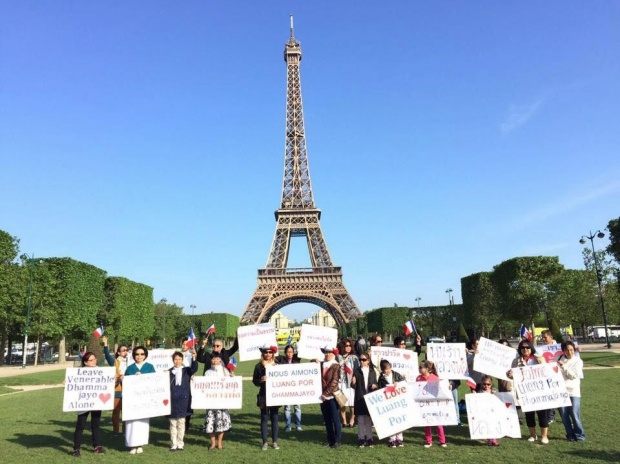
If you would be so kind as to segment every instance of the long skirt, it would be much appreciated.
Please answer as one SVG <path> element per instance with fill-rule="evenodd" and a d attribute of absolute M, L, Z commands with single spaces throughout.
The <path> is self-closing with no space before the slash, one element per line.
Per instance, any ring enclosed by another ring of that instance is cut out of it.
<path fill-rule="evenodd" d="M 130 448 L 139 447 L 148 444 L 149 438 L 150 419 L 146 418 L 146 419 L 129 420 L 125 422 L 125 445 Z"/>
<path fill-rule="evenodd" d="M 228 431 L 231 427 L 231 417 L 228 410 L 224 409 L 225 410 L 207 410 L 206 413 L 204 425 L 205 425 L 205 432 L 209 434 L 214 433 L 218 433 Z"/>

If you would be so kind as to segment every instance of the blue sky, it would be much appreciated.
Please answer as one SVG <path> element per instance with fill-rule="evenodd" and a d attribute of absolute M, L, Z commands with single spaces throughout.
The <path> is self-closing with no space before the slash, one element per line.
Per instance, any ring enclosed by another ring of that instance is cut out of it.
<path fill-rule="evenodd" d="M 405 305 L 447 304 L 446 288 L 454 289 L 455 302 L 460 302 L 460 278 L 517 256 L 557 255 L 567 268 L 583 268 L 579 238 L 620 215 L 620 53 L 620 2 L 560 1 L 537 2 L 317 1 L 272 1 L 101 2 L 9 1 L 0 6 L 0 228 L 20 238 L 22 251 L 43 257 L 68 256 L 153 287 L 155 296 L 200 312 L 223 311 L 240 315 L 256 287 L 256 270 L 265 265 L 275 228 L 273 212 L 279 207 L 283 171 L 286 73 L 282 52 L 289 33 L 289 13 L 295 14 L 295 33 L 304 51 L 301 72 L 308 149 L 315 202 L 322 211 L 322 228 L 335 265 L 343 266 L 344 283 L 362 311 L 382 306 Z M 294 240 L 290 267 L 309 264 L 303 243 Z M 315 306 L 283 309 L 291 317 L 309 316 Z"/>

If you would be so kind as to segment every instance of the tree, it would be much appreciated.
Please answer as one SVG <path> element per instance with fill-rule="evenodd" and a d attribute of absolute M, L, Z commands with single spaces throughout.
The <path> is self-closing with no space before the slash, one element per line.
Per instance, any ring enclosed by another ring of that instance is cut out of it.
<path fill-rule="evenodd" d="M 183 308 L 175 304 L 168 304 L 166 299 L 162 298 L 159 302 L 155 303 L 154 308 L 154 323 L 152 336 L 152 340 L 158 343 L 163 343 L 167 349 L 173 346 L 179 346 L 179 340 L 188 334 L 183 330 L 184 322 L 181 316 L 183 315 Z"/>
<path fill-rule="evenodd" d="M 546 312 L 547 299 L 549 294 L 549 286 L 553 279 L 561 273 L 564 268 L 559 262 L 558 257 L 551 257 L 539 256 L 537 257 L 517 257 L 503 262 L 495 266 L 492 276 L 492 281 L 496 289 L 503 314 L 507 319 L 521 321 L 527 324 L 532 324 L 541 312 Z"/>
<path fill-rule="evenodd" d="M 0 229 L 0 347 L 3 353 L 9 342 L 12 334 L 15 336 L 20 328 L 18 324 L 25 305 L 25 282 L 22 270 L 16 261 L 19 251 L 19 239 Z M 4 364 L 4 356 L 0 356 L 0 365 Z"/>
<path fill-rule="evenodd" d="M 465 324 L 472 328 L 475 335 L 488 336 L 492 328 L 500 323 L 502 316 L 498 309 L 496 292 L 491 279 L 493 273 L 489 272 L 480 272 L 461 278 L 461 290 L 463 301 L 463 314 Z"/>
<path fill-rule="evenodd" d="M 136 342 L 144 342 L 153 335 L 154 318 L 153 288 L 144 284 L 138 283 L 122 277 L 108 277 L 105 282 L 104 292 L 105 296 L 105 308 L 100 317 L 101 322 L 108 328 L 109 336 L 117 343 L 126 343 L 132 345 Z"/>
<path fill-rule="evenodd" d="M 620 217 L 617 219 L 613 219 L 609 221 L 607 228 L 609 232 L 610 243 L 606 249 L 609 254 L 613 256 L 619 267 L 620 265 Z"/>

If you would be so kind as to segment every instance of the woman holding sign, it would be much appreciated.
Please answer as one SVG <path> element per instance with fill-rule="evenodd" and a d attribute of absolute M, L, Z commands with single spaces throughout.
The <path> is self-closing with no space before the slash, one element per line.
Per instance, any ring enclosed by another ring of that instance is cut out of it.
<path fill-rule="evenodd" d="M 227 409 L 210 409 L 206 411 L 204 426 L 206 432 L 210 437 L 210 444 L 209 451 L 216 449 L 223 449 L 223 440 L 224 432 L 229 430 L 231 426 L 231 416 Z M 222 380 L 233 375 L 226 367 L 222 365 L 222 359 L 219 353 L 213 352 L 211 358 L 211 368 L 203 375 L 213 377 L 219 380 Z"/>
<path fill-rule="evenodd" d="M 548 436 L 549 416 L 548 409 L 535 411 L 525 412 L 526 423 L 529 429 L 530 435 L 528 442 L 534 442 L 537 440 L 536 429 L 536 416 L 538 416 L 538 420 L 541 433 L 541 444 L 549 444 Z M 519 341 L 518 350 L 518 356 L 512 363 L 513 368 L 546 363 L 545 357 L 535 355 L 536 350 L 531 342 L 526 339 Z M 512 370 L 507 373 L 508 378 L 512 378 Z"/>
<path fill-rule="evenodd" d="M 337 448 L 341 446 L 341 431 L 342 427 L 339 412 L 339 407 L 333 393 L 338 390 L 340 371 L 340 364 L 334 359 L 338 349 L 327 346 L 321 349 L 325 356 L 325 360 L 322 364 L 322 384 L 321 409 L 326 429 L 328 442 L 328 446 L 332 448 Z"/>
<path fill-rule="evenodd" d="M 83 433 L 89 413 L 91 416 L 91 427 L 93 448 L 93 452 L 97 454 L 101 454 L 105 453 L 105 449 L 100 444 L 100 428 L 101 410 L 95 410 L 91 411 L 86 411 L 78 414 L 74 435 L 74 442 L 72 455 L 75 457 L 81 457 L 81 445 Z M 80 366 L 93 368 L 97 367 L 97 359 L 94 353 L 90 352 L 86 352 L 82 357 Z"/>
<path fill-rule="evenodd" d="M 358 424 L 358 446 L 361 448 L 365 446 L 369 447 L 373 447 L 372 429 L 372 422 L 368 408 L 363 396 L 378 388 L 377 377 L 376 371 L 370 364 L 370 358 L 367 353 L 363 353 L 358 357 L 361 364 L 354 372 L 351 384 L 355 390 L 355 411 L 357 412 Z"/>
<path fill-rule="evenodd" d="M 580 406 L 581 402 L 580 385 L 580 380 L 583 376 L 583 362 L 580 357 L 576 356 L 575 344 L 571 341 L 566 341 L 561 344 L 563 354 L 558 361 L 566 386 L 572 406 L 560 408 L 561 417 L 566 431 L 566 437 L 568 441 L 585 441 L 586 438 L 582 423 Z"/>
<path fill-rule="evenodd" d="M 261 415 L 261 421 L 262 451 L 268 450 L 268 420 L 271 420 L 272 443 L 273 449 L 280 449 L 277 443 L 278 435 L 278 414 L 279 406 L 267 407 L 266 396 L 266 367 L 277 365 L 274 357 L 278 350 L 276 346 L 264 346 L 260 348 L 261 354 L 261 360 L 255 367 L 253 375 L 253 382 L 255 386 L 259 387 L 259 392 L 257 395 L 257 406 L 259 406 Z"/>
<path fill-rule="evenodd" d="M 145 419 L 138 419 L 125 421 L 125 444 L 130 450 L 130 454 L 139 454 L 143 452 L 142 446 L 148 444 L 149 438 L 150 421 L 148 417 Z M 135 362 L 126 368 L 125 376 L 134 375 L 138 375 L 155 373 L 156 371 L 153 365 L 147 362 L 148 352 L 144 346 L 138 346 L 133 349 L 132 356 Z"/>

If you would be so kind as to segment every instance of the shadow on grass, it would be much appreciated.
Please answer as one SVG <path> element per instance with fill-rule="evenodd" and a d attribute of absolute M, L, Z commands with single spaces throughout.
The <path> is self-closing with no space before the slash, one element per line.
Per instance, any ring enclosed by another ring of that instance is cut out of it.
<path fill-rule="evenodd" d="M 572 450 L 564 453 L 568 455 L 572 455 L 577 461 L 590 461 L 596 459 L 607 462 L 612 462 L 616 463 L 620 462 L 620 451 L 614 451 L 600 450 L 594 451 L 590 449 L 586 450 Z"/>

